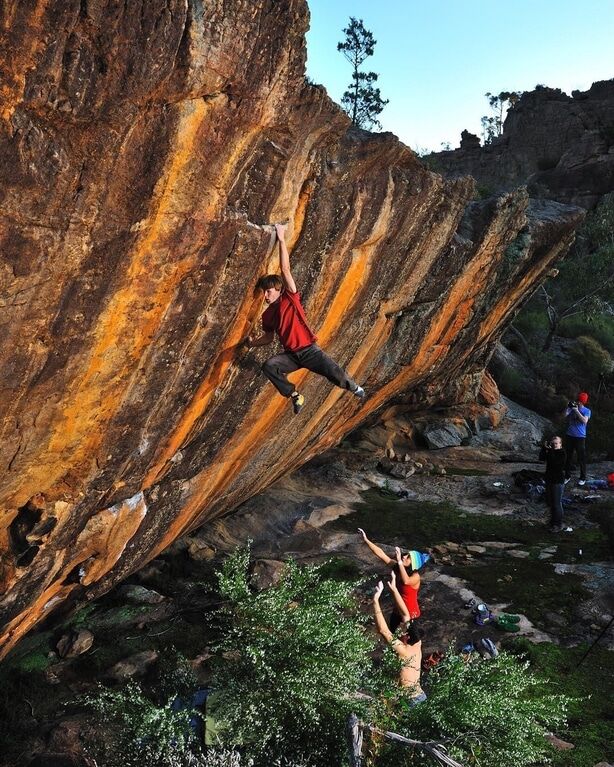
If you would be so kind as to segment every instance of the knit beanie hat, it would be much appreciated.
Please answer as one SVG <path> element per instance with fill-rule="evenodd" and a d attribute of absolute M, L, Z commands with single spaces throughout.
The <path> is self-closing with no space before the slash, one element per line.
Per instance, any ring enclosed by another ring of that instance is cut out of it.
<path fill-rule="evenodd" d="M 583 404 L 587 403 L 589 399 L 589 397 L 588 393 L 584 392 L 580 392 L 578 395 L 578 401 Z"/>
<path fill-rule="evenodd" d="M 407 552 L 407 556 L 409 556 L 411 561 L 411 566 L 412 570 L 418 570 L 431 559 L 430 555 L 426 553 L 419 552 L 419 551 L 412 550 Z"/>

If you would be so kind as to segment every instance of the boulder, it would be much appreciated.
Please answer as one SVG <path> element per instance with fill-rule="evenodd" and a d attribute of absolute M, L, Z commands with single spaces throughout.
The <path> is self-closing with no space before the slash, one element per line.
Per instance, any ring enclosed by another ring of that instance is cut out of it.
<path fill-rule="evenodd" d="M 190 537 L 188 540 L 188 552 L 191 558 L 196 561 L 211 561 L 215 556 L 216 552 L 214 548 L 205 542 L 200 540 L 198 537 Z"/>
<path fill-rule="evenodd" d="M 144 676 L 152 665 L 158 660 L 159 654 L 157 650 L 149 649 L 137 653 L 119 661 L 107 672 L 107 676 L 117 682 L 124 682 L 130 679 L 140 678 Z"/>
<path fill-rule="evenodd" d="M 61 637 L 56 646 L 58 654 L 60 658 L 67 658 L 76 657 L 88 651 L 92 646 L 94 642 L 94 634 L 90 631 L 86 629 L 79 629 L 66 634 Z"/>
<path fill-rule="evenodd" d="M 321 527 L 341 517 L 353 513 L 354 509 L 348 507 L 340 504 L 331 504 L 331 505 L 314 510 L 305 520 L 306 524 L 313 528 Z"/>
<path fill-rule="evenodd" d="M 426 444 L 429 449 L 439 449 L 449 447 L 460 446 L 463 442 L 471 437 L 471 432 L 465 421 L 459 423 L 451 422 L 435 423 L 425 425 L 421 432 Z"/>
<path fill-rule="evenodd" d="M 559 738 L 553 734 L 547 734 L 545 737 L 553 748 L 559 751 L 565 751 L 573 749 L 575 746 L 571 743 L 563 740 Z"/>
<path fill-rule="evenodd" d="M 151 605 L 158 604 L 164 601 L 165 597 L 157 592 L 140 585 L 130 584 L 126 584 L 118 588 L 115 592 L 119 598 L 128 603 L 139 605 Z"/>
<path fill-rule="evenodd" d="M 261 591 L 276 585 L 287 568 L 286 563 L 282 561 L 269 559 L 258 559 L 252 564 L 250 582 L 256 590 Z"/>

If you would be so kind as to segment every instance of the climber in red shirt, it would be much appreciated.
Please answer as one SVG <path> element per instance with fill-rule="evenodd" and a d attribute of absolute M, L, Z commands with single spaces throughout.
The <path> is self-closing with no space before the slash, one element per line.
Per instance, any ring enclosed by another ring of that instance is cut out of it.
<path fill-rule="evenodd" d="M 316 337 L 308 325 L 304 309 L 290 269 L 290 261 L 285 239 L 286 224 L 275 224 L 279 245 L 281 278 L 278 274 L 269 274 L 259 279 L 257 287 L 263 290 L 264 299 L 268 306 L 262 316 L 262 334 L 256 338 L 247 337 L 245 344 L 249 347 L 259 347 L 272 343 L 276 333 L 285 351 L 269 359 L 262 366 L 263 373 L 274 385 L 282 396 L 292 399 L 294 413 L 298 414 L 304 405 L 305 399 L 288 380 L 287 374 L 304 368 L 325 377 L 332 383 L 351 392 L 359 398 L 364 398 L 365 392 L 353 379 L 316 344 Z"/>

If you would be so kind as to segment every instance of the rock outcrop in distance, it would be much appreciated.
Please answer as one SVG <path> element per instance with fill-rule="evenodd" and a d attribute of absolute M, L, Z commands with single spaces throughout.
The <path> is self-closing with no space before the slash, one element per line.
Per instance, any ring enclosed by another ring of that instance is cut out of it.
<path fill-rule="evenodd" d="M 508 113 L 503 128 L 503 134 L 490 144 L 481 147 L 479 137 L 464 131 L 459 149 L 430 154 L 429 161 L 433 168 L 447 175 L 472 175 L 483 189 L 489 192 L 508 190 L 526 184 L 532 196 L 539 196 L 592 209 L 604 194 L 614 191 L 614 79 L 594 83 L 588 91 L 574 91 L 570 97 L 560 90 L 539 86 L 534 90 L 525 93 Z"/>
<path fill-rule="evenodd" d="M 101 594 L 195 526 L 223 514 L 334 443 L 396 396 L 422 386 L 434 397 L 475 378 L 505 324 L 570 243 L 582 213 L 558 204 L 530 203 L 523 190 L 477 203 L 471 179 L 446 180 L 430 171 L 392 135 L 348 130 L 348 119 L 322 88 L 308 84 L 304 78 L 308 13 L 304 0 L 231 0 L 203 3 L 198 0 L 7 0 L 1 10 L 0 174 L 1 384 L 0 411 L 2 648 L 5 653 L 28 629 L 59 606 Z M 259 372 L 267 351 L 247 352 L 240 346 L 264 307 L 253 289 L 258 277 L 276 265 L 271 221 L 290 219 L 293 268 L 319 340 L 369 391 L 364 404 L 313 375 L 298 374 L 308 403 L 297 419 Z"/>

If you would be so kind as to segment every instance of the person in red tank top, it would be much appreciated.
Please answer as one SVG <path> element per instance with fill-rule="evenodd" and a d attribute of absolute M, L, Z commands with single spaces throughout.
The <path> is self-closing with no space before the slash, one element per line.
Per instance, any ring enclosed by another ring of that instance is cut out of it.
<path fill-rule="evenodd" d="M 382 548 L 370 540 L 362 528 L 358 528 L 358 532 L 362 535 L 364 541 L 375 556 L 387 565 L 396 564 L 396 569 L 398 573 L 400 582 L 400 593 L 411 619 L 415 620 L 420 617 L 421 613 L 418 601 L 418 596 L 421 580 L 418 570 L 431 559 L 429 554 L 411 550 L 403 556 L 399 547 L 395 547 L 395 559 L 387 555 Z M 393 631 L 401 624 L 401 615 L 395 607 L 390 619 L 390 626 Z"/>
<path fill-rule="evenodd" d="M 265 346 L 273 342 L 276 334 L 285 351 L 269 359 L 262 365 L 262 372 L 273 384 L 281 395 L 292 400 L 294 413 L 298 414 L 306 402 L 304 397 L 287 378 L 289 373 L 305 368 L 326 378 L 338 387 L 348 390 L 359 398 L 364 398 L 366 392 L 349 375 L 316 344 L 316 336 L 309 326 L 290 268 L 289 254 L 285 240 L 285 225 L 275 224 L 279 244 L 281 277 L 275 273 L 261 277 L 256 286 L 264 292 L 264 299 L 268 306 L 262 316 L 262 334 L 256 338 L 248 337 L 244 343 L 249 347 Z"/>

